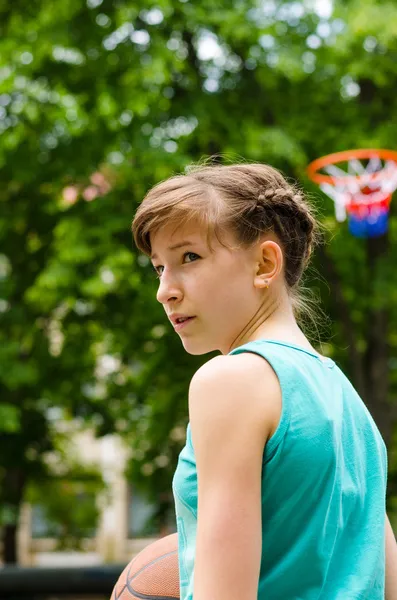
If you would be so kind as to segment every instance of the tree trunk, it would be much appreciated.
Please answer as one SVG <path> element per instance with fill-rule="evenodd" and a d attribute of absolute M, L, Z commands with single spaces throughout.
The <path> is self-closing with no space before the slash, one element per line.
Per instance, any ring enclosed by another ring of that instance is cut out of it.
<path fill-rule="evenodd" d="M 344 294 L 342 282 L 332 259 L 328 254 L 324 246 L 320 246 L 318 251 L 321 262 L 326 274 L 326 278 L 330 285 L 335 302 L 338 315 L 348 347 L 349 359 L 353 383 L 359 394 L 363 397 L 365 393 L 365 389 L 366 385 L 364 372 L 362 358 L 357 346 L 354 324 L 351 318 L 349 306 Z"/>
<path fill-rule="evenodd" d="M 20 509 L 22 502 L 26 482 L 26 478 L 22 469 L 13 468 L 7 471 L 3 479 L 3 484 L 4 488 L 1 495 L 3 506 L 7 508 L 7 521 L 2 529 L 3 553 L 3 560 L 5 564 L 16 564 L 18 559 L 17 538 L 17 532 L 20 514 Z"/>
<path fill-rule="evenodd" d="M 387 294 L 383 294 L 383 298 L 377 291 L 377 281 L 382 275 L 381 265 L 386 256 L 389 244 L 388 235 L 384 236 L 367 240 L 367 264 L 369 303 L 367 318 L 366 350 L 363 358 L 365 378 L 365 386 L 364 399 L 385 440 L 386 445 L 390 445 L 394 421 L 392 406 L 389 400 L 389 357 L 390 351 L 388 338 L 389 308 Z"/>
<path fill-rule="evenodd" d="M 388 234 L 378 238 L 370 238 L 366 240 L 367 250 L 367 280 L 366 291 L 368 299 L 368 308 L 366 316 L 366 329 L 365 333 L 366 347 L 365 352 L 360 352 L 357 346 L 354 325 L 351 319 L 349 307 L 343 292 L 343 285 L 332 259 L 328 254 L 324 246 L 319 249 L 320 260 L 326 271 L 326 276 L 331 286 L 335 300 L 339 317 L 348 346 L 353 384 L 364 401 L 381 432 L 387 446 L 391 443 L 391 437 L 397 417 L 396 411 L 389 399 L 389 356 L 390 352 L 388 340 L 389 308 L 387 294 L 381 295 L 378 291 L 377 280 L 385 276 L 381 268 L 382 261 L 386 259 L 389 245 Z"/>
<path fill-rule="evenodd" d="M 3 531 L 3 559 L 5 564 L 17 564 L 17 524 L 9 524 L 4 526 Z"/>

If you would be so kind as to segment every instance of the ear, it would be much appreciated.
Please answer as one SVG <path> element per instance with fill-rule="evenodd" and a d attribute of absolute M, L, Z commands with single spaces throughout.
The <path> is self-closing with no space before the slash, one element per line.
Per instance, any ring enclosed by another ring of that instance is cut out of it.
<path fill-rule="evenodd" d="M 255 271 L 254 286 L 259 289 L 267 289 L 275 279 L 279 276 L 282 271 L 283 265 L 283 254 L 280 245 L 276 242 L 272 240 L 267 240 L 258 244 L 256 249 L 255 264 Z"/>

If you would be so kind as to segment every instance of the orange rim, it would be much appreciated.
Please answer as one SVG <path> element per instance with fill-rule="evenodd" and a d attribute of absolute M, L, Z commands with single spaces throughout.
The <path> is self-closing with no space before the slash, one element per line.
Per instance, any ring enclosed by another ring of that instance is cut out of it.
<path fill-rule="evenodd" d="M 360 179 L 361 175 L 355 175 L 347 174 L 344 176 L 339 177 L 318 173 L 319 170 L 328 165 L 344 161 L 347 161 L 354 158 L 361 159 L 370 159 L 376 157 L 385 160 L 393 160 L 397 165 L 397 151 L 382 149 L 358 149 L 354 150 L 349 150 L 333 153 L 322 157 L 311 162 L 307 168 L 308 175 L 315 183 L 328 183 L 332 184 L 336 181 L 341 180 L 346 181 L 349 179 Z M 382 174 L 382 170 L 374 174 L 374 179 L 381 178 Z"/>

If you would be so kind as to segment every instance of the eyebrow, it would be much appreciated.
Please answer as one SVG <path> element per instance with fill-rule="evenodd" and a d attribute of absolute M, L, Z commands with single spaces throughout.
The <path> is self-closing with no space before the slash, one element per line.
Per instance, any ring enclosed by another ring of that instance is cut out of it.
<path fill-rule="evenodd" d="M 172 251 L 183 247 L 189 246 L 193 246 L 196 245 L 192 242 L 188 240 L 184 240 L 168 248 L 168 251 Z M 151 256 L 151 260 L 156 259 L 157 259 L 157 255 L 156 254 L 152 254 Z"/>

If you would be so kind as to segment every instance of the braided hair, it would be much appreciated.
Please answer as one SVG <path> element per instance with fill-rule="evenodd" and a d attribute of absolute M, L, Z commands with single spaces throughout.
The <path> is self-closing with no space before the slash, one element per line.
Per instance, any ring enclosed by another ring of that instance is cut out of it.
<path fill-rule="evenodd" d="M 316 220 L 302 194 L 290 185 L 274 188 L 267 188 L 260 192 L 247 212 L 244 223 L 246 227 L 251 227 L 256 233 L 271 230 L 278 236 L 284 249 L 285 267 L 285 276 L 287 284 L 291 287 L 295 286 L 299 281 L 305 268 L 309 261 L 316 238 Z"/>
<path fill-rule="evenodd" d="M 268 165 L 259 163 L 249 164 L 242 163 L 230 165 L 192 165 L 184 174 L 174 176 L 154 186 L 148 193 L 135 214 L 132 230 L 137 247 L 147 255 L 151 254 L 150 236 L 162 227 L 173 223 L 177 227 L 194 218 L 207 229 L 209 244 L 213 233 L 222 244 L 222 231 L 232 231 L 238 244 L 248 247 L 258 241 L 264 233 L 274 232 L 280 241 L 284 257 L 284 278 L 296 313 L 305 312 L 305 306 L 300 299 L 298 291 L 300 281 L 319 237 L 319 224 L 316 219 L 313 207 L 305 200 L 303 193 L 295 185 L 291 185 L 278 170 Z"/>

